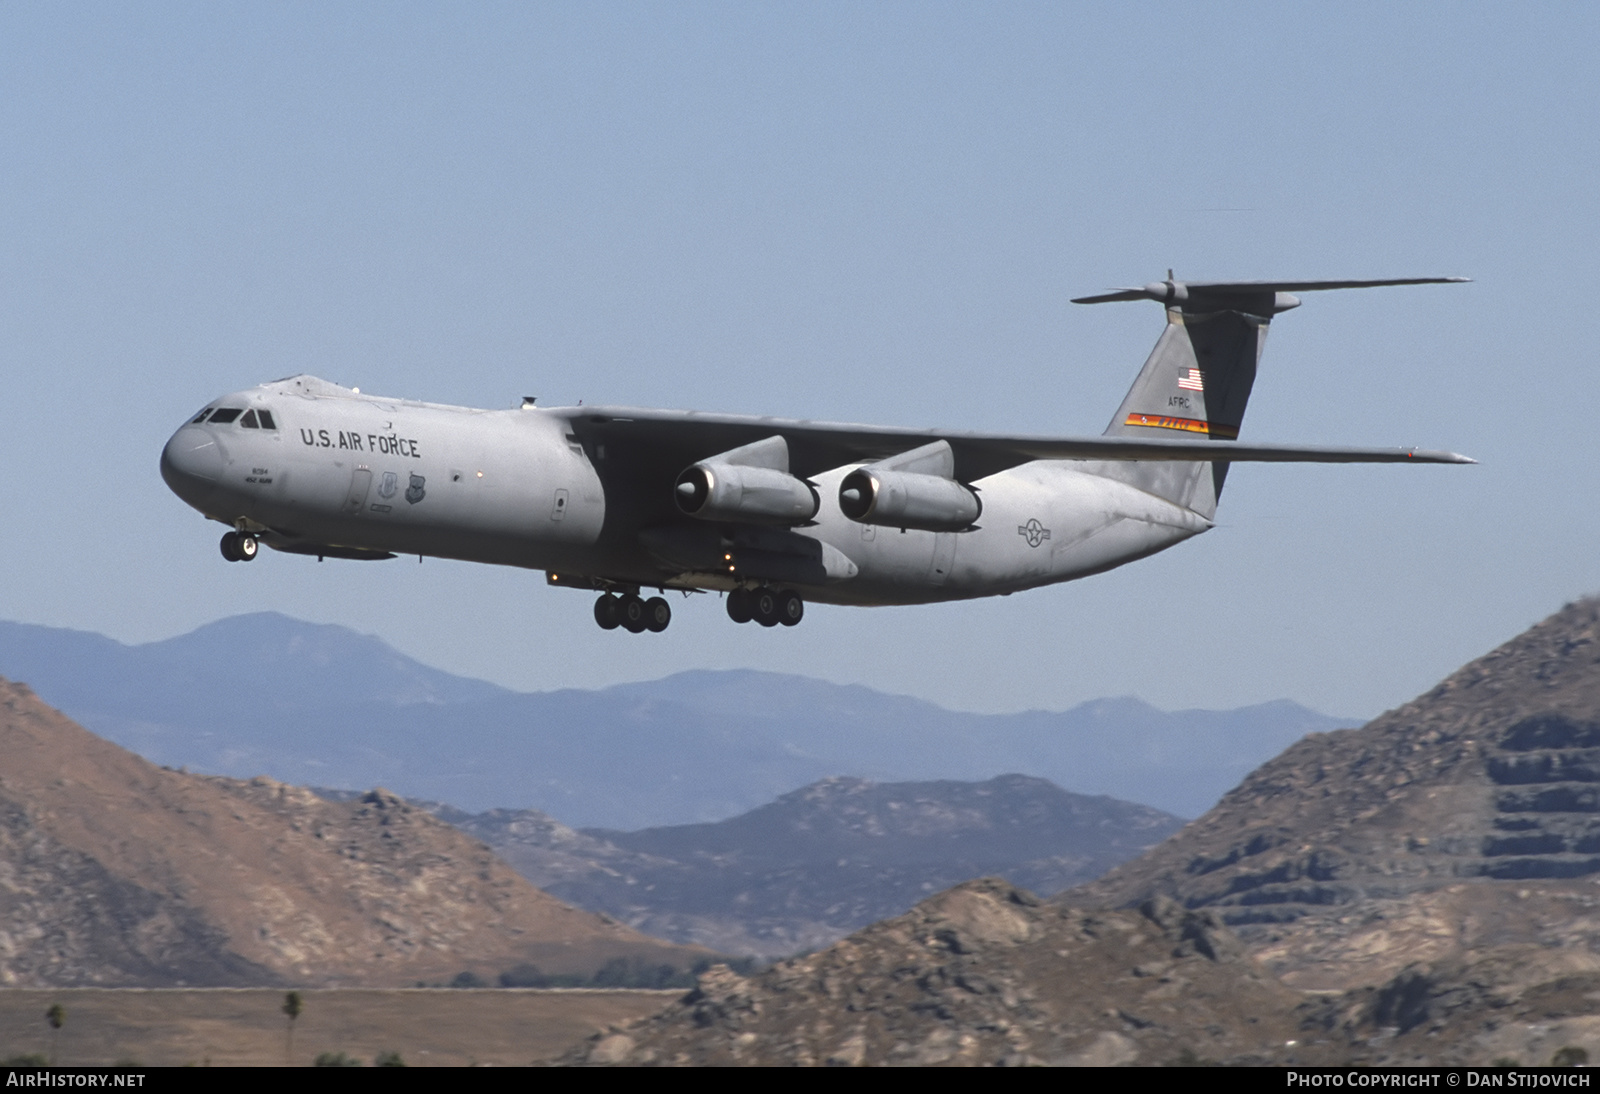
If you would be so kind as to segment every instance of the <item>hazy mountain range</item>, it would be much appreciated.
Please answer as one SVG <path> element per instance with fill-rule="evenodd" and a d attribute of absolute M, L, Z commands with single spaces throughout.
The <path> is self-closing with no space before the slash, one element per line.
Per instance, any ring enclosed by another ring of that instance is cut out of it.
<path fill-rule="evenodd" d="M 498 807 L 539 809 L 570 825 L 626 829 L 721 820 L 829 776 L 845 775 L 881 781 L 982 780 L 1011 772 L 1046 778 L 1076 793 L 1113 796 L 1188 817 L 1203 812 L 1253 768 L 1307 733 L 1354 724 L 1282 700 L 1231 711 L 1163 712 L 1133 698 L 1099 700 L 1063 711 L 989 715 L 950 711 L 925 701 L 788 675 L 743 671 L 682 673 L 662 680 L 604 688 L 524 694 L 432 669 L 349 629 L 263 613 L 225 619 L 172 639 L 132 647 L 92 633 L 0 622 L 0 675 L 28 682 L 45 699 L 91 730 L 160 764 L 241 777 L 265 774 L 290 783 L 355 788 L 382 785 L 408 797 L 442 801 L 472 812 Z"/>
<path fill-rule="evenodd" d="M 535 810 L 496 810 L 474 815 L 447 807 L 427 806 L 439 816 L 482 840 L 533 884 L 569 903 L 614 917 L 652 936 L 731 953 L 773 957 L 821 946 L 875 920 L 902 913 L 930 894 L 971 878 L 999 875 L 1045 896 L 1095 878 L 1174 833 L 1184 822 L 1169 814 L 1116 799 L 1072 794 L 1042 779 L 1011 774 L 984 782 L 875 783 L 853 778 L 832 778 L 792 792 L 759 809 L 716 823 L 653 828 L 630 832 L 572 829 Z M 358 791 L 333 797 L 358 799 Z"/>

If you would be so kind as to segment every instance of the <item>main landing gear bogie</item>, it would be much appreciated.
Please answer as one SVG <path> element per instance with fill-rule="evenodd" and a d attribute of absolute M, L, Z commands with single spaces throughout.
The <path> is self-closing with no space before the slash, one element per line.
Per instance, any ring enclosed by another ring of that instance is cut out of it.
<path fill-rule="evenodd" d="M 229 562 L 249 562 L 254 560 L 259 552 L 259 541 L 251 534 L 244 532 L 228 532 L 221 537 L 220 548 L 223 557 Z"/>
<path fill-rule="evenodd" d="M 636 593 L 620 593 L 607 591 L 596 599 L 593 610 L 596 623 L 604 630 L 623 629 L 633 633 L 666 631 L 671 619 L 671 607 L 663 597 L 642 598 Z M 798 625 L 804 614 L 804 601 L 795 590 L 761 586 L 753 589 L 735 588 L 725 598 L 729 617 L 739 623 L 756 622 L 765 627 Z"/>
<path fill-rule="evenodd" d="M 619 596 L 608 592 L 600 596 L 595 602 L 594 615 L 597 623 L 602 629 L 611 630 L 621 627 L 635 634 L 647 631 L 659 633 L 667 628 L 671 620 L 671 608 L 667 601 L 659 596 L 646 599 L 630 593 Z"/>
<path fill-rule="evenodd" d="M 777 590 L 763 586 L 753 590 L 738 587 L 729 593 L 726 602 L 728 615 L 736 623 L 755 621 L 766 628 L 778 625 L 793 626 L 800 622 L 804 613 L 804 601 L 794 590 Z"/>

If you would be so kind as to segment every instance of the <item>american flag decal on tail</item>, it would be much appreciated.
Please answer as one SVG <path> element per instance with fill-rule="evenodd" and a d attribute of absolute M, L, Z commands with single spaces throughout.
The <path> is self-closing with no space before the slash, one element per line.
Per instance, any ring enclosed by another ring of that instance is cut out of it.
<path fill-rule="evenodd" d="M 1180 371 L 1178 382 L 1179 388 L 1199 392 L 1204 392 L 1204 373 L 1195 367 Z"/>

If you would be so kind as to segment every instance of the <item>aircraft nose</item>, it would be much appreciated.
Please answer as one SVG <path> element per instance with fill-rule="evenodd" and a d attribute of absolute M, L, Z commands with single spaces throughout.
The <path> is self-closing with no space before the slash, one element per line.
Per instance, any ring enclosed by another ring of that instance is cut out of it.
<path fill-rule="evenodd" d="M 192 503 L 209 492 L 223 473 L 224 458 L 217 440 L 208 429 L 186 424 L 175 433 L 163 449 L 160 464 L 161 475 L 170 488 L 181 498 Z"/>

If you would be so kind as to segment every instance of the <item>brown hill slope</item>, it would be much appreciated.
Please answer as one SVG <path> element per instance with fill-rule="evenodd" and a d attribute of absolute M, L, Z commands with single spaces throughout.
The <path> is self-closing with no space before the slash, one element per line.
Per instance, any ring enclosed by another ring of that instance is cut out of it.
<path fill-rule="evenodd" d="M 1541 1065 L 1575 1052 L 1600 1053 L 1600 955 L 1545 946 L 1505 945 L 1463 960 L 1411 965 L 1382 985 L 1314 995 L 1288 989 L 1265 971 L 1211 909 L 1189 910 L 1161 897 L 1136 910 L 1090 910 L 1041 901 L 998 880 L 979 880 L 931 898 L 906 915 L 871 926 L 818 954 L 785 962 L 749 979 L 720 966 L 702 977 L 696 991 L 652 1015 L 614 1025 L 567 1052 L 558 1062 L 581 1065 L 1001 1064 L 1136 1065 L 1210 1062 L 1288 1066 L 1489 1066 L 1505 1060 Z"/>
<path fill-rule="evenodd" d="M 932 897 L 905 915 L 870 926 L 818 954 L 781 963 L 756 978 L 739 977 L 721 966 L 702 976 L 697 990 L 655 1017 L 595 1037 L 565 1058 L 567 1063 L 687 1065 L 791 1065 L 1152 1064 L 1205 1060 L 1238 1064 L 1268 1062 L 1299 1034 L 1298 995 L 1265 974 L 1210 912 L 1188 912 L 1169 901 L 1154 901 L 1140 911 L 1089 912 L 1045 903 L 998 880 L 979 880 Z"/>
<path fill-rule="evenodd" d="M 37 699 L 26 686 L 0 680 L 0 983 L 19 985 L 332 984 L 390 986 L 448 979 L 467 969 L 485 977 L 530 961 L 549 971 L 588 971 L 614 956 L 685 965 L 698 954 L 659 943 L 605 918 L 571 908 L 534 888 L 479 843 L 386 792 L 376 791 L 355 802 L 334 803 L 264 778 L 245 782 L 163 770 L 91 734 Z"/>
<path fill-rule="evenodd" d="M 1379 983 L 1404 964 L 1502 944 L 1587 945 L 1600 941 L 1600 889 L 1590 880 L 1600 873 L 1600 601 L 1584 600 L 1567 608 L 1458 671 L 1428 693 L 1356 730 L 1310 735 L 1252 773 L 1213 809 L 1161 846 L 1060 898 L 1075 903 L 1130 905 L 1160 893 L 1192 907 L 1214 907 L 1271 966 L 1299 986 L 1329 988 Z"/>

